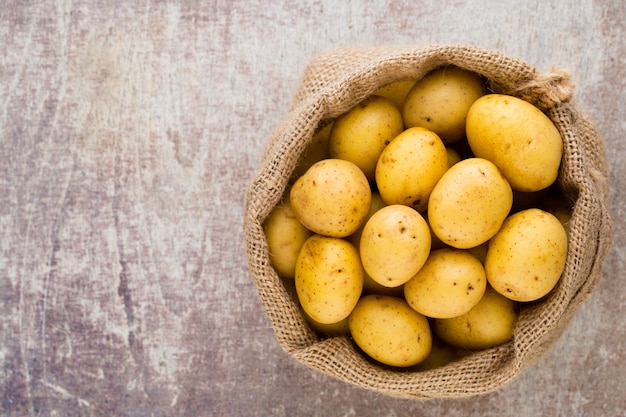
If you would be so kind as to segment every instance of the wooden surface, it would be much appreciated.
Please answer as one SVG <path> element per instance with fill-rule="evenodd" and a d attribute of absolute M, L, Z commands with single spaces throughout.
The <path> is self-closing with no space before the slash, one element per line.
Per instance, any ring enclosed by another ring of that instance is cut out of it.
<path fill-rule="evenodd" d="M 625 271 L 625 167 L 626 10 L 624 1 L 406 1 L 298 2 L 219 1 L 197 2 L 70 0 L 30 2 L 2 0 L 0 10 L 0 245 L 0 415 L 13 416 L 606 416 L 626 415 Z M 245 190 L 258 165 L 267 138 L 286 113 L 306 63 L 319 52 L 340 46 L 431 43 L 466 43 L 499 50 L 547 71 L 554 65 L 570 70 L 577 87 L 575 99 L 595 122 L 607 146 L 615 221 L 615 245 L 605 264 L 605 276 L 590 299 L 584 303 L 557 344 L 519 378 L 497 392 L 476 398 L 420 402 L 392 399 L 366 392 L 301 367 L 277 345 L 248 270 L 243 245 L 242 221 Z"/>

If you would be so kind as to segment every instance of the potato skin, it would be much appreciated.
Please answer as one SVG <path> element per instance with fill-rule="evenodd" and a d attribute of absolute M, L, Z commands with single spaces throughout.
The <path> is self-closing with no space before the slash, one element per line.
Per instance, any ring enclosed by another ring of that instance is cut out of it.
<path fill-rule="evenodd" d="M 403 287 L 387 287 L 380 284 L 371 278 L 365 270 L 364 279 L 364 287 L 363 289 L 364 293 L 373 294 L 390 295 L 403 296 Z M 372 201 L 370 206 L 370 210 L 366 219 L 367 222 L 372 215 L 382 208 L 386 206 L 380 195 L 377 191 L 372 191 Z M 362 233 L 366 223 L 365 222 L 355 233 L 346 238 L 350 242 L 357 248 L 360 249 L 360 244 Z"/>
<path fill-rule="evenodd" d="M 488 287 L 478 304 L 465 314 L 451 318 L 443 319 L 435 319 L 433 323 L 433 332 L 446 343 L 459 349 L 477 350 L 489 348 L 503 344 L 511 339 L 517 320 L 517 303 L 507 298 Z"/>
<path fill-rule="evenodd" d="M 348 317 L 361 296 L 363 285 L 363 270 L 357 250 L 353 245 L 344 239 L 330 237 L 319 235 L 310 236 L 302 247 L 297 261 L 295 273 L 295 285 L 298 298 L 302 307 L 311 319 L 321 324 L 330 324 L 339 322 Z"/>
<path fill-rule="evenodd" d="M 459 249 L 469 249 L 480 245 L 490 239 L 500 228 L 512 206 L 512 189 L 497 167 L 489 161 L 481 158 L 468 158 L 453 165 L 442 177 L 436 185 L 431 194 L 428 207 L 428 217 L 430 226 L 439 239 L 446 244 Z"/>
<path fill-rule="evenodd" d="M 429 196 L 436 184 L 449 167 L 447 151 L 442 141 L 435 133 L 420 127 L 414 127 L 404 131 L 393 140 L 382 152 L 376 166 L 375 179 L 382 198 L 387 205 L 400 204 L 412 207 L 416 210 L 422 212 L 426 210 Z"/>
<path fill-rule="evenodd" d="M 382 87 L 373 93 L 379 96 L 385 97 L 391 100 L 401 112 L 407 95 L 417 80 L 412 80 L 402 80 L 393 82 Z"/>
<path fill-rule="evenodd" d="M 263 225 L 268 244 L 270 261 L 279 275 L 285 278 L 293 278 L 295 274 L 295 267 L 298 255 L 302 246 L 307 239 L 311 236 L 312 232 L 302 225 L 295 215 L 288 199 L 275 207 L 265 221 Z"/>
<path fill-rule="evenodd" d="M 330 158 L 328 148 L 329 135 L 333 124 L 332 121 L 315 133 L 311 141 L 307 146 L 303 153 L 301 154 L 291 177 L 291 183 L 300 177 L 314 164 L 324 159 Z"/>
<path fill-rule="evenodd" d="M 497 94 L 490 94 L 477 99 L 468 112 L 466 126 L 467 139 L 474 155 L 492 161 L 501 171 L 514 190 L 528 192 L 539 191 L 553 184 L 557 177 L 563 150 L 563 142 L 558 130 L 551 120 L 536 107 L 527 102 L 512 96 Z"/>
<path fill-rule="evenodd" d="M 485 260 L 485 269 L 488 281 L 495 290 L 504 296 L 516 301 L 525 302 L 538 300 L 550 292 L 557 283 L 564 269 L 567 255 L 567 232 L 559 219 L 550 213 L 537 208 L 532 208 L 521 211 L 510 216 L 506 219 L 501 229 L 490 241 Z"/>
<path fill-rule="evenodd" d="M 410 306 L 419 313 L 432 318 L 449 318 L 465 314 L 479 302 L 485 291 L 487 282 L 485 273 L 482 263 L 467 251 L 449 248 L 432 251 L 423 267 L 404 285 L 404 296 Z"/>
<path fill-rule="evenodd" d="M 328 141 L 328 151 L 331 158 L 345 159 L 352 162 L 361 169 L 370 182 L 374 180 L 376 164 L 379 157 L 384 148 L 399 134 L 403 131 L 404 127 L 401 113 L 392 101 L 384 97 L 373 95 L 363 101 L 346 113 L 340 116 L 334 121 Z"/>
<path fill-rule="evenodd" d="M 371 191 L 369 183 L 361 170 L 351 162 L 339 159 L 325 159 L 314 164 L 299 178 L 294 183 L 290 192 L 290 200 L 292 209 L 300 222 L 311 231 L 322 235 L 334 237 L 346 237 L 357 231 L 364 221 L 369 211 L 371 200 Z"/>
<path fill-rule="evenodd" d="M 476 73 L 458 67 L 450 66 L 431 71 L 423 78 L 417 81 L 407 94 L 403 108 L 403 116 L 406 127 L 424 127 L 434 132 L 446 143 L 455 142 L 465 138 L 465 125 L 467 114 L 474 101 L 488 92 L 483 79 Z"/>
<path fill-rule="evenodd" d="M 432 336 L 428 320 L 422 315 L 411 309 L 403 299 L 390 296 L 376 295 L 366 295 L 360 299 L 349 319 L 349 329 L 355 343 L 367 354 L 374 359 L 384 364 L 397 367 L 406 367 L 418 364 L 428 356 L 432 347 Z"/>
<path fill-rule="evenodd" d="M 378 210 L 366 223 L 361 236 L 360 247 L 360 254 L 364 269 L 371 278 L 379 284 L 386 287 L 398 287 L 410 279 L 422 266 L 426 260 L 430 251 L 431 243 L 430 231 L 426 222 L 420 213 L 409 207 L 402 205 L 390 205 Z"/>

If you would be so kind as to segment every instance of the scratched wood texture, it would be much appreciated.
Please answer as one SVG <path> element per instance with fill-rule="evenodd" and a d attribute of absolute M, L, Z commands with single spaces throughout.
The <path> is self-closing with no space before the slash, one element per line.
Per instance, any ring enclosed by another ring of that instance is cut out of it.
<path fill-rule="evenodd" d="M 626 372 L 624 257 L 625 166 L 626 10 L 623 0 L 527 1 L 315 1 L 304 3 L 281 1 L 145 1 L 65 0 L 30 2 L 1 0 L 0 5 L 0 309 L 0 414 L 7 416 L 389 416 L 607 416 L 626 415 Z M 496 49 L 547 71 L 554 65 L 570 70 L 577 85 L 576 100 L 595 122 L 607 146 L 615 219 L 615 245 L 605 265 L 605 277 L 549 353 L 519 378 L 494 394 L 462 400 L 413 401 L 393 399 L 369 393 L 305 369 L 288 357 L 277 345 L 247 269 L 241 230 L 245 188 L 257 168 L 266 138 L 285 115 L 305 64 L 320 51 L 340 46 L 433 43 L 465 43 Z"/>

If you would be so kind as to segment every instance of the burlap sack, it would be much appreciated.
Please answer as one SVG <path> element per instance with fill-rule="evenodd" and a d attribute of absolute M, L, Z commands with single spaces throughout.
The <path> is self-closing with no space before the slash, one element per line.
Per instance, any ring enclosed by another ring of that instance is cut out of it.
<path fill-rule="evenodd" d="M 562 332 L 575 310 L 588 296 L 601 276 L 602 264 L 612 240 L 606 161 L 602 142 L 594 126 L 572 100 L 573 88 L 566 72 L 556 70 L 544 76 L 527 64 L 499 53 L 471 46 L 442 45 L 443 46 L 342 49 L 330 51 L 319 56 L 307 67 L 289 113 L 269 139 L 259 170 L 249 186 L 244 219 L 245 241 L 250 270 L 278 341 L 287 353 L 307 367 L 355 385 L 392 396 L 419 399 L 469 396 L 492 391 L 508 383 L 550 346 Z M 382 86 L 396 80 L 418 79 L 431 70 L 448 63 L 482 74 L 487 78 L 493 91 L 514 95 L 528 101 L 542 109 L 558 127 L 564 142 L 564 153 L 558 183 L 574 207 L 570 225 L 568 257 L 562 279 L 546 301 L 522 308 L 512 341 L 502 346 L 478 352 L 443 367 L 423 372 L 395 370 L 380 366 L 363 357 L 348 337 L 321 339 L 311 330 L 301 315 L 297 305 L 270 264 L 262 223 L 283 194 L 298 158 L 318 128 L 348 110 Z"/>

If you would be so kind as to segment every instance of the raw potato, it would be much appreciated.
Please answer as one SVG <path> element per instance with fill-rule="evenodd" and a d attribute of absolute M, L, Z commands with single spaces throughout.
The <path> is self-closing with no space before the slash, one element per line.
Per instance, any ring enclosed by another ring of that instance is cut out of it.
<path fill-rule="evenodd" d="M 388 98 L 393 102 L 400 111 L 402 111 L 407 94 L 413 86 L 415 84 L 415 80 L 406 80 L 402 81 L 398 81 L 394 82 L 382 87 L 373 94 Z"/>
<path fill-rule="evenodd" d="M 448 166 L 450 167 L 457 163 L 461 161 L 461 157 L 457 151 L 456 150 L 449 147 L 446 147 L 447 156 L 448 162 Z"/>
<path fill-rule="evenodd" d="M 360 243 L 360 254 L 363 266 L 371 278 L 379 284 L 386 287 L 397 287 L 408 281 L 423 265 L 428 257 L 431 246 L 430 231 L 426 222 L 422 216 L 412 208 L 402 205 L 391 205 L 378 210 L 367 222 L 363 230 Z"/>
<path fill-rule="evenodd" d="M 456 67 L 444 67 L 439 69 L 432 71 L 414 85 L 407 95 L 403 109 L 403 116 L 406 127 L 424 127 L 434 132 L 446 143 L 454 142 L 465 138 L 465 125 L 467 113 L 474 101 L 488 92 L 482 78 L 476 73 Z"/>
<path fill-rule="evenodd" d="M 452 346 L 462 349 L 477 350 L 493 347 L 505 343 L 511 339 L 517 319 L 516 303 L 487 287 L 484 295 L 477 305 L 468 312 L 460 316 L 446 319 L 435 319 L 433 325 L 433 332 L 445 342 Z"/>
<path fill-rule="evenodd" d="M 380 284 L 373 279 L 369 274 L 365 273 L 364 277 L 363 294 L 390 295 L 388 296 L 403 297 L 404 295 L 404 286 L 402 285 L 395 287 L 387 287 Z"/>
<path fill-rule="evenodd" d="M 265 221 L 263 225 L 268 244 L 270 261 L 280 276 L 287 278 L 293 278 L 295 273 L 295 267 L 297 258 L 301 248 L 305 241 L 311 236 L 312 232 L 302 225 L 293 212 L 290 205 L 289 200 L 287 200 L 275 207 Z"/>
<path fill-rule="evenodd" d="M 344 239 L 329 237 L 318 235 L 312 235 L 303 245 L 296 264 L 295 285 L 298 298 L 302 307 L 311 319 L 322 324 L 336 323 L 348 317 L 361 296 L 363 284 L 363 271 L 358 252 L 354 246 Z"/>
<path fill-rule="evenodd" d="M 514 190 L 530 192 L 541 190 L 551 185 L 556 180 L 562 156 L 563 144 L 559 131 L 550 119 L 536 107 L 527 102 L 512 96 L 497 94 L 490 94 L 480 98 L 472 105 L 467 116 L 466 129 L 468 142 L 475 156 L 491 160 L 501 171 Z"/>
<path fill-rule="evenodd" d="M 533 208 L 521 211 L 508 217 L 502 226 L 501 230 L 491 239 L 485 260 L 485 267 L 488 281 L 495 290 L 506 297 L 516 301 L 525 302 L 537 300 L 550 292 L 557 283 L 564 269 L 567 255 L 567 234 L 562 224 L 554 215 L 537 208 Z"/>
<path fill-rule="evenodd" d="M 437 183 L 448 168 L 448 158 L 445 146 L 441 140 L 435 133 L 423 128 L 416 127 L 405 130 L 399 135 L 385 148 L 380 157 L 376 167 L 375 179 L 382 198 L 386 204 L 401 204 L 412 207 L 416 210 L 422 212 L 426 210 L 430 194 Z"/>
<path fill-rule="evenodd" d="M 378 96 L 371 96 L 334 121 L 328 141 L 328 151 L 331 158 L 345 159 L 352 162 L 359 167 L 370 181 L 374 180 L 375 170 L 377 161 L 382 151 L 404 128 L 402 117 L 400 112 L 391 100 Z"/>
<path fill-rule="evenodd" d="M 356 232 L 346 238 L 357 248 L 361 247 L 360 246 L 360 242 L 362 233 L 366 223 L 377 211 L 386 206 L 380 195 L 380 193 L 376 191 L 371 191 L 371 199 L 370 208 L 363 223 Z"/>
<path fill-rule="evenodd" d="M 301 308 L 302 313 L 312 329 L 319 335 L 323 337 L 350 336 L 349 325 L 349 316 L 338 322 L 334 323 L 321 323 L 313 319 Z"/>
<path fill-rule="evenodd" d="M 301 176 L 315 163 L 321 160 L 329 158 L 328 145 L 329 134 L 333 124 L 329 123 L 316 133 L 304 151 L 300 156 L 292 176 L 294 180 Z"/>
<path fill-rule="evenodd" d="M 571 206 L 565 199 L 562 195 L 555 195 L 547 198 L 543 203 L 541 208 L 557 217 L 565 229 L 568 234 L 569 232 L 569 223 L 571 218 L 571 214 L 572 210 Z"/>
<path fill-rule="evenodd" d="M 468 249 L 482 244 L 496 234 L 510 211 L 512 204 L 512 191 L 510 186 L 496 166 L 489 161 L 481 158 L 468 158 L 457 163 L 448 170 L 441 178 L 432 192 L 429 202 L 428 211 L 429 224 L 433 231 L 443 243 L 459 249 Z"/>
<path fill-rule="evenodd" d="M 489 241 L 487 241 L 480 245 L 472 248 L 467 249 L 467 251 L 477 258 L 484 266 L 484 262 L 486 255 L 488 249 Z"/>
<path fill-rule="evenodd" d="M 418 312 L 428 317 L 435 318 L 452 318 L 466 313 L 478 303 L 484 294 L 487 282 L 484 268 L 480 261 L 468 252 L 455 249 L 440 249 L 432 252 L 423 266 L 404 286 L 404 296 L 409 305 Z"/>
<path fill-rule="evenodd" d="M 416 366 L 416 370 L 424 371 L 441 367 L 459 359 L 462 357 L 458 349 L 451 346 L 445 343 L 433 334 L 431 352 L 427 357 Z"/>
<path fill-rule="evenodd" d="M 375 294 L 388 295 L 403 296 L 403 287 L 397 287 L 391 288 L 383 286 L 372 279 L 366 271 L 364 277 L 364 285 L 363 292 L 369 294 Z M 372 201 L 370 206 L 370 210 L 366 219 L 367 222 L 372 215 L 385 206 L 385 204 L 377 191 L 372 191 Z M 356 232 L 348 237 L 347 240 L 353 244 L 356 248 L 360 248 L 360 243 L 363 230 L 366 223 L 365 222 Z"/>
<path fill-rule="evenodd" d="M 350 235 L 358 229 L 364 221 L 369 211 L 371 200 L 371 191 L 369 183 L 361 170 L 351 162 L 339 159 L 326 159 L 316 163 L 307 170 L 305 174 L 296 180 L 291 189 L 290 196 L 291 206 L 296 216 L 305 227 L 316 233 L 333 237 L 345 237 Z"/>
<path fill-rule="evenodd" d="M 374 359 L 384 364 L 397 367 L 406 367 L 416 365 L 422 361 L 429 355 L 432 345 L 432 336 L 428 321 L 424 316 L 412 310 L 403 299 L 394 297 L 377 295 L 367 295 L 361 299 L 350 316 L 349 321 L 350 332 L 356 344 L 367 354 Z"/>

